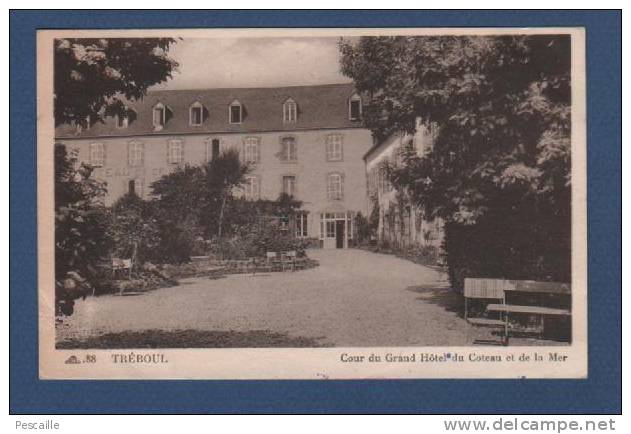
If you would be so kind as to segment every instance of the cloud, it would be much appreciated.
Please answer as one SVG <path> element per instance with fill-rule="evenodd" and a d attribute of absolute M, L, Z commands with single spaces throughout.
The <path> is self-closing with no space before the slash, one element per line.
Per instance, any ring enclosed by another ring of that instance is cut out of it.
<path fill-rule="evenodd" d="M 179 71 L 175 73 L 173 79 L 162 85 L 155 87 L 161 89 L 176 89 L 242 87 L 266 87 L 321 84 L 347 82 L 351 81 L 339 72 L 339 63 L 338 38 L 332 37 L 320 38 L 305 37 L 301 38 L 248 38 L 190 39 L 181 40 L 171 48 L 169 55 L 180 63 Z"/>

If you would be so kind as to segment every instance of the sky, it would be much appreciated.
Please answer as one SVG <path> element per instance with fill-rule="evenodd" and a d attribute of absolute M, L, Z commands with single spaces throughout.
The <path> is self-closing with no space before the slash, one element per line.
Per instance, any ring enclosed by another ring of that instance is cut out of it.
<path fill-rule="evenodd" d="M 151 89 L 160 89 L 224 88 L 229 87 L 267 87 L 343 83 L 352 81 L 339 72 L 339 52 L 338 47 L 339 37 L 329 37 L 259 38 L 182 39 L 170 47 L 169 55 L 180 63 L 179 70 L 173 74 L 173 79 Z"/>

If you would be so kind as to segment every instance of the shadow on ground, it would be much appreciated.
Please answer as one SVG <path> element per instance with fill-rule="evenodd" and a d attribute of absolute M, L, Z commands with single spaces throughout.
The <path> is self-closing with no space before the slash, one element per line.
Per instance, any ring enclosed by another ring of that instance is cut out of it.
<path fill-rule="evenodd" d="M 188 329 L 168 331 L 162 330 L 148 330 L 137 332 L 130 332 L 110 333 L 79 339 L 67 339 L 56 344 L 56 349 L 126 349 L 149 348 L 267 348 L 271 347 L 282 348 L 317 347 L 328 346 L 321 342 L 322 338 L 291 337 L 285 334 L 276 333 L 266 330 L 256 330 L 244 332 L 228 331 L 212 331 L 192 330 Z"/>
<path fill-rule="evenodd" d="M 430 285 L 420 285 L 407 287 L 406 290 L 417 293 L 420 295 L 417 300 L 427 303 L 431 303 L 443 307 L 446 311 L 456 313 L 459 317 L 464 318 L 464 301 L 462 296 L 463 295 L 452 290 L 448 285 L 442 286 L 438 286 L 435 284 Z"/>

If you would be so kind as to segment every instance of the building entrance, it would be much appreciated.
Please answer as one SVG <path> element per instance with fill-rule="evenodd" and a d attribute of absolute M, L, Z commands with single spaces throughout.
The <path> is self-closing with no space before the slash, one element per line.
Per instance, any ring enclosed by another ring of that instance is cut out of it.
<path fill-rule="evenodd" d="M 320 241 L 321 247 L 326 249 L 343 248 L 347 248 L 350 240 L 352 239 L 353 233 L 353 212 L 337 212 L 335 213 L 320 213 Z"/>
<path fill-rule="evenodd" d="M 346 234 L 345 228 L 346 226 L 346 221 L 344 220 L 336 220 L 336 248 L 342 248 L 346 247 L 345 245 L 346 241 L 347 241 L 345 236 Z"/>

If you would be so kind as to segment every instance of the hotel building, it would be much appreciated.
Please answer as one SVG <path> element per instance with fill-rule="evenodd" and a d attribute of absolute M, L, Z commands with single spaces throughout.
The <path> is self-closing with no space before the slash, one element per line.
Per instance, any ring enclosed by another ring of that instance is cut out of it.
<path fill-rule="evenodd" d="M 414 134 L 396 133 L 391 135 L 381 142 L 376 144 L 363 156 L 366 166 L 368 184 L 367 189 L 367 195 L 373 203 L 379 210 L 379 221 L 377 231 L 377 238 L 382 242 L 386 242 L 392 246 L 400 248 L 405 248 L 412 245 L 430 245 L 440 248 L 444 235 L 443 223 L 440 218 L 428 219 L 422 208 L 413 204 L 406 196 L 405 192 L 396 189 L 390 182 L 388 171 L 402 164 L 402 151 L 407 148 L 411 149 L 420 157 L 431 150 L 435 139 L 435 129 L 428 129 L 418 120 L 416 124 Z"/>
<path fill-rule="evenodd" d="M 293 196 L 304 204 L 296 217 L 295 231 L 297 236 L 318 238 L 323 248 L 346 248 L 354 237 L 353 219 L 357 212 L 367 215 L 370 210 L 366 190 L 366 169 L 363 157 L 371 149 L 373 142 L 370 131 L 362 126 L 362 99 L 351 84 L 334 84 L 330 85 L 260 88 L 151 91 L 141 100 L 128 103 L 126 116 L 108 118 L 85 129 L 67 125 L 56 128 L 56 141 L 78 151 L 78 160 L 95 167 L 94 177 L 107 183 L 106 203 L 110 204 L 126 193 L 133 192 L 144 198 L 151 197 L 150 184 L 180 165 L 200 165 L 214 158 L 228 148 L 237 148 L 243 161 L 252 167 L 242 192 L 247 199 L 276 199 L 283 192 Z"/>

